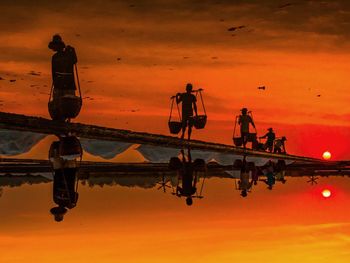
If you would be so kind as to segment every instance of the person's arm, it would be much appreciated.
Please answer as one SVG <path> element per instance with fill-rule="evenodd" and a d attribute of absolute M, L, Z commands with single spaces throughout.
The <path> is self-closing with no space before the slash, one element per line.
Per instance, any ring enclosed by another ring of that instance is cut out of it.
<path fill-rule="evenodd" d="M 253 127 L 256 128 L 254 122 L 252 118 L 250 118 L 250 121 Z"/>
<path fill-rule="evenodd" d="M 196 101 L 195 99 L 193 102 L 193 108 L 196 116 L 198 116 L 197 108 Z"/>
<path fill-rule="evenodd" d="M 182 100 L 182 94 L 181 93 L 177 93 L 176 96 L 176 103 L 179 104 Z"/>
<path fill-rule="evenodd" d="M 264 139 L 268 136 L 267 135 L 266 133 L 265 135 L 260 137 L 260 139 Z"/>
<path fill-rule="evenodd" d="M 52 79 L 53 83 L 55 83 L 56 77 L 56 73 L 55 75 L 56 70 L 54 58 L 54 55 L 52 58 L 52 63 L 51 61 L 52 67 Z"/>
<path fill-rule="evenodd" d="M 76 64 L 77 62 L 77 56 L 74 48 L 70 46 L 67 46 L 66 49 L 69 53 L 69 54 L 72 64 Z"/>

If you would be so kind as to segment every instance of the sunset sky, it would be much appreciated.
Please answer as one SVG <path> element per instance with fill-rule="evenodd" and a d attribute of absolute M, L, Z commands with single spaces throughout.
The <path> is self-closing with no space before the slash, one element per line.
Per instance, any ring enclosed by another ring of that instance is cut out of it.
<path fill-rule="evenodd" d="M 288 136 L 287 149 L 290 153 L 319 157 L 328 149 L 336 159 L 349 159 L 350 134 L 349 130 L 350 110 L 348 103 L 350 98 L 349 91 L 350 1 L 231 1 L 218 0 L 214 1 L 88 1 L 11 1 L 3 0 L 0 4 L 0 111 L 48 117 L 47 102 L 51 84 L 50 65 L 52 52 L 46 47 L 53 34 L 60 33 L 65 42 L 76 47 L 81 84 L 85 99 L 83 109 L 76 121 L 133 130 L 168 134 L 167 122 L 171 96 L 184 89 L 188 81 L 203 89 L 209 120 L 206 130 L 194 131 L 194 138 L 227 143 L 231 143 L 234 117 L 244 105 L 253 111 L 259 133 L 263 134 L 269 126 L 273 127 L 279 135 Z M 257 86 L 266 86 L 266 91 L 258 90 Z M 239 26 L 243 27 L 232 31 L 227 29 Z"/>

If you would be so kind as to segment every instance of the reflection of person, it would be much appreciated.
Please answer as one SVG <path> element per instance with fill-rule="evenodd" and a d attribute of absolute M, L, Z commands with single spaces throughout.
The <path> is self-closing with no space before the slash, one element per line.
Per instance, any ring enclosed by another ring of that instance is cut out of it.
<path fill-rule="evenodd" d="M 53 142 L 50 148 L 49 157 L 53 167 L 54 172 L 53 189 L 53 202 L 58 205 L 50 210 L 51 214 L 54 215 L 55 221 L 59 222 L 63 220 L 64 216 L 67 212 L 67 209 L 71 209 L 75 207 L 77 203 L 78 198 L 77 187 L 77 182 L 78 164 L 76 159 L 66 159 L 66 157 L 73 156 L 81 156 L 82 152 L 80 144 L 77 138 L 73 137 L 61 137 L 59 141 Z M 66 156 L 67 152 L 70 154 Z M 74 144 L 73 142 L 77 142 Z"/>
<path fill-rule="evenodd" d="M 248 140 L 249 133 L 249 129 L 250 123 L 255 129 L 255 125 L 251 116 L 247 114 L 248 110 L 247 108 L 243 108 L 241 111 L 242 114 L 239 116 L 238 121 L 239 126 L 240 124 L 240 129 L 242 141 L 244 148 L 246 147 L 246 144 Z"/>
<path fill-rule="evenodd" d="M 183 158 L 183 166 L 181 170 L 180 171 L 182 179 L 182 186 L 177 186 L 176 191 L 176 195 L 180 197 L 182 196 L 186 197 L 186 205 L 191 206 L 193 202 L 192 196 L 196 193 L 197 189 L 196 186 L 197 178 L 193 176 L 194 171 L 194 167 L 192 161 L 190 151 L 188 151 L 188 160 L 186 161 L 183 150 L 182 152 Z"/>
<path fill-rule="evenodd" d="M 67 212 L 66 208 L 71 209 L 75 207 L 77 203 L 78 198 L 78 194 L 76 191 L 76 180 L 77 168 L 65 168 L 63 169 L 55 170 L 54 174 L 53 193 L 53 201 L 59 206 L 50 210 L 53 215 L 55 216 L 55 220 L 59 219 L 59 221 L 63 221 L 63 215 Z"/>
<path fill-rule="evenodd" d="M 271 190 L 272 190 L 274 185 L 275 185 L 275 169 L 273 163 L 270 161 L 269 163 L 263 171 L 263 172 L 266 177 L 266 179 L 265 180 L 261 180 L 263 181 L 268 185 L 268 189 Z"/>
<path fill-rule="evenodd" d="M 238 182 L 239 190 L 241 190 L 241 195 L 242 197 L 246 197 L 249 190 L 251 189 L 253 181 L 251 183 L 249 180 L 249 171 L 248 166 L 246 160 L 246 156 L 244 156 L 241 168 L 240 175 L 240 181 Z"/>
<path fill-rule="evenodd" d="M 54 91 L 53 95 L 54 99 L 61 96 L 70 94 L 71 95 L 75 95 L 76 88 L 74 78 L 74 66 L 77 62 L 77 57 L 74 48 L 70 46 L 66 46 L 62 39 L 60 35 L 57 34 L 53 36 L 52 40 L 49 44 L 48 47 L 56 53 L 52 57 L 52 77 L 53 81 Z"/>
<path fill-rule="evenodd" d="M 275 133 L 274 133 L 272 128 L 269 128 L 268 131 L 268 133 L 264 134 L 266 135 L 260 137 L 260 139 L 265 139 L 265 138 L 267 139 L 264 145 L 264 149 L 266 149 L 270 152 L 274 151 L 273 150 L 273 146 L 275 139 Z"/>
<path fill-rule="evenodd" d="M 193 119 L 193 111 L 197 117 L 197 113 L 196 96 L 192 94 L 192 88 L 193 90 L 192 84 L 188 83 L 186 86 L 186 93 L 178 93 L 176 96 L 176 100 L 177 104 L 182 103 L 182 133 L 181 137 L 183 140 L 186 129 L 187 126 L 188 128 L 188 139 L 190 140 L 194 120 Z"/>

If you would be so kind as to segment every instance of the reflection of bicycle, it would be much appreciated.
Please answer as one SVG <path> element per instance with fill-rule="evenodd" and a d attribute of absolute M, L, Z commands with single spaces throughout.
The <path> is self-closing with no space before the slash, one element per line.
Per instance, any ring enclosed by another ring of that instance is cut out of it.
<path fill-rule="evenodd" d="M 318 184 L 317 180 L 319 179 L 319 177 L 313 175 L 309 176 L 310 181 L 309 179 L 307 182 L 308 183 L 312 184 L 310 185 L 314 185 Z"/>
<path fill-rule="evenodd" d="M 170 180 L 166 179 L 164 175 L 162 175 L 162 179 L 159 183 L 158 181 L 157 184 L 160 185 L 157 189 L 158 190 L 163 189 L 163 192 L 166 193 L 166 188 L 172 188 L 172 186 L 170 186 L 169 187 L 168 182 L 170 182 Z"/>

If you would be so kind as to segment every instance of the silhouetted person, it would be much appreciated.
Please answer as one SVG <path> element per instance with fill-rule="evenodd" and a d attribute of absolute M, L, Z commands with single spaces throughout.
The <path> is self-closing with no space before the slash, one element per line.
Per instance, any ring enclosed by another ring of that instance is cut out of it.
<path fill-rule="evenodd" d="M 269 128 L 267 133 L 263 136 L 260 137 L 260 139 L 265 139 L 266 137 L 266 141 L 264 145 L 264 149 L 269 151 L 270 152 L 274 151 L 273 150 L 274 143 L 275 139 L 276 138 L 275 133 L 274 133 L 272 128 Z"/>
<path fill-rule="evenodd" d="M 277 139 L 275 140 L 274 149 L 274 153 L 278 153 L 281 154 L 281 153 L 285 154 L 286 153 L 285 144 L 286 139 L 287 141 L 286 137 L 283 136 L 281 139 Z"/>
<path fill-rule="evenodd" d="M 188 152 L 188 161 L 186 161 L 183 150 L 182 152 L 183 158 L 183 167 L 181 171 L 180 169 L 182 180 L 182 186 L 177 186 L 176 193 L 176 195 L 180 197 L 182 196 L 186 197 L 186 204 L 190 207 L 193 203 L 192 197 L 196 192 L 196 184 L 197 178 L 193 176 L 194 170 L 194 168 L 191 157 L 190 150 Z"/>
<path fill-rule="evenodd" d="M 188 140 L 190 140 L 194 120 L 193 118 L 193 114 L 194 112 L 197 117 L 197 107 L 196 103 L 197 101 L 196 96 L 192 94 L 193 86 L 189 82 L 186 86 L 186 93 L 178 93 L 176 96 L 176 100 L 177 104 L 182 103 L 182 132 L 181 139 L 184 139 L 185 131 L 186 131 L 186 127 L 188 127 Z"/>
<path fill-rule="evenodd" d="M 75 95 L 76 87 L 74 77 L 74 66 L 77 62 L 77 57 L 74 48 L 68 45 L 66 46 L 62 39 L 60 35 L 57 34 L 53 36 L 52 41 L 48 44 L 49 49 L 53 50 L 55 53 L 52 57 L 52 77 L 54 89 L 53 92 L 53 98 L 61 97 L 68 94 Z"/>
<path fill-rule="evenodd" d="M 246 147 L 246 143 L 248 142 L 249 130 L 250 123 L 255 129 L 255 125 L 251 116 L 247 114 L 248 110 L 247 108 L 243 108 L 241 111 L 242 114 L 239 116 L 238 123 L 240 126 L 241 137 L 244 148 Z"/>

